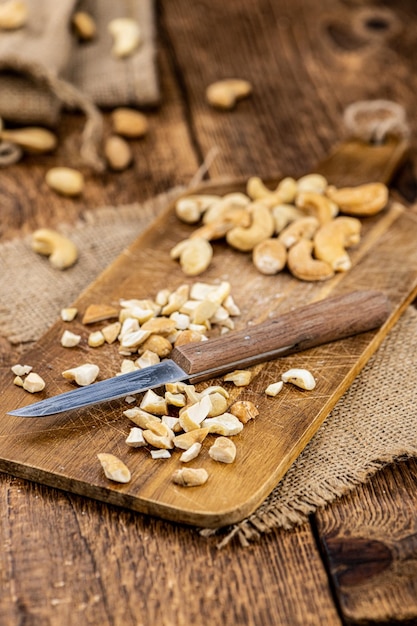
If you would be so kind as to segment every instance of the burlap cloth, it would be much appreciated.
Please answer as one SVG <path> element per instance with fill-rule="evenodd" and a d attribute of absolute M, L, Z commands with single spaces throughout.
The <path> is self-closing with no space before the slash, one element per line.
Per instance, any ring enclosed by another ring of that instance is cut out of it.
<path fill-rule="evenodd" d="M 416 404 L 417 352 L 414 348 L 417 334 L 417 311 L 410 307 L 334 409 L 312 440 L 278 486 L 256 512 L 246 520 L 222 532 L 223 537 L 219 545 L 223 545 L 236 535 L 244 544 L 272 528 L 280 527 L 289 529 L 306 521 L 307 516 L 365 481 L 384 465 L 392 461 L 417 455 L 417 408 Z M 69 234 L 80 250 L 80 261 L 72 268 L 64 272 L 54 271 L 45 258 L 37 256 L 31 251 L 29 238 L 4 243 L 0 247 L 1 296 L 0 301 L 0 334 L 16 344 L 34 342 L 57 318 L 56 312 L 73 301 L 79 294 L 141 231 L 180 190 L 175 189 L 145 203 L 118 207 L 107 207 L 87 213 L 76 227 L 62 227 L 61 231 Z"/>
<path fill-rule="evenodd" d="M 85 113 L 87 121 L 82 144 L 84 161 L 99 171 L 104 164 L 94 155 L 101 138 L 101 117 L 98 107 L 133 106 L 145 106 L 158 104 L 160 98 L 156 61 L 155 26 L 153 0 L 25 0 L 28 7 L 29 16 L 26 24 L 20 29 L 2 32 L 0 39 L 0 117 L 6 121 L 21 124 L 54 126 L 60 121 L 60 112 L 63 107 L 79 110 Z M 116 58 L 111 54 L 112 38 L 108 31 L 108 22 L 117 17 L 130 17 L 136 19 L 141 31 L 141 44 L 131 56 L 121 59 Z M 97 27 L 97 35 L 92 41 L 80 42 L 75 35 L 71 26 L 71 19 L 75 10 L 86 10 L 93 17 Z"/>

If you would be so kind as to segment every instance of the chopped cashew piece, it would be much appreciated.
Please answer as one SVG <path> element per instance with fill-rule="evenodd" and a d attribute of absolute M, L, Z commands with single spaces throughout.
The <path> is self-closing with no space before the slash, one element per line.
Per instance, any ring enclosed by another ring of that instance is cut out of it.
<path fill-rule="evenodd" d="M 83 316 L 82 321 L 83 324 L 90 324 L 101 321 L 117 317 L 118 315 L 118 311 L 115 307 L 104 304 L 90 304 L 87 308 Z"/>
<path fill-rule="evenodd" d="M 93 383 L 96 379 L 99 373 L 99 367 L 94 364 L 87 363 L 80 366 L 69 369 L 62 372 L 62 376 L 67 379 L 75 382 L 80 386 L 86 386 Z"/>
<path fill-rule="evenodd" d="M 246 401 L 237 401 L 230 406 L 229 412 L 234 415 L 245 425 L 249 420 L 253 419 L 259 415 L 259 412 L 255 405 L 250 401 Z"/>
<path fill-rule="evenodd" d="M 138 426 L 143 429 L 148 429 L 151 423 L 160 423 L 161 421 L 160 417 L 147 412 L 142 409 L 138 407 L 134 407 L 124 411 L 123 414 L 127 417 L 134 423 Z"/>
<path fill-rule="evenodd" d="M 252 376 L 251 371 L 247 370 L 235 370 L 224 376 L 223 379 L 226 382 L 233 382 L 237 386 L 247 386 L 251 382 Z"/>
<path fill-rule="evenodd" d="M 159 449 L 155 450 L 151 450 L 150 454 L 153 459 L 167 459 L 171 457 L 169 450 L 165 449 Z"/>
<path fill-rule="evenodd" d="M 37 374 L 33 372 L 30 372 L 23 381 L 23 389 L 31 393 L 36 393 L 42 391 L 45 387 L 45 381 Z"/>
<path fill-rule="evenodd" d="M 188 462 L 196 458 L 199 454 L 202 448 L 202 444 L 198 442 L 196 442 L 193 444 L 186 450 L 181 454 L 180 459 L 181 462 Z"/>
<path fill-rule="evenodd" d="M 241 432 L 243 428 L 243 423 L 234 415 L 227 412 L 223 414 L 212 418 L 206 418 L 201 424 L 203 428 L 208 428 L 209 433 L 219 434 L 225 436 L 232 436 L 237 434 Z"/>
<path fill-rule="evenodd" d="M 42 228 L 35 231 L 32 236 L 32 248 L 34 252 L 49 257 L 50 264 L 56 269 L 64 270 L 75 264 L 78 258 L 78 251 L 76 246 L 71 240 L 54 230 L 45 228 Z"/>
<path fill-rule="evenodd" d="M 282 380 L 269 384 L 265 390 L 266 395 L 273 397 L 277 396 L 281 391 L 283 388 L 284 383 Z"/>
<path fill-rule="evenodd" d="M 74 320 L 78 312 L 78 309 L 74 307 L 66 307 L 68 308 L 63 308 L 61 311 L 61 319 L 66 322 L 70 322 Z"/>
<path fill-rule="evenodd" d="M 296 386 L 302 389 L 307 390 L 312 390 L 316 387 L 316 382 L 311 372 L 305 369 L 293 368 L 282 374 L 281 378 L 283 382 L 287 383 L 291 383 Z"/>
<path fill-rule="evenodd" d="M 208 415 L 212 407 L 211 401 L 209 396 L 203 396 L 200 401 L 185 408 L 180 414 L 179 420 L 182 428 L 186 432 L 200 428 L 200 426 L 203 421 Z"/>
<path fill-rule="evenodd" d="M 20 376 L 24 376 L 28 374 L 33 370 L 32 366 L 26 365 L 17 364 L 13 366 L 12 365 L 11 370 L 15 375 Z"/>
<path fill-rule="evenodd" d="M 88 345 L 91 347 L 99 347 L 105 343 L 105 338 L 102 332 L 100 331 L 91 332 L 88 338 Z"/>
<path fill-rule="evenodd" d="M 206 437 L 209 431 L 209 428 L 198 428 L 182 434 L 175 436 L 174 441 L 173 439 L 175 447 L 185 450 L 188 450 L 195 442 L 202 443 Z"/>
<path fill-rule="evenodd" d="M 135 139 L 143 137 L 148 132 L 148 124 L 147 117 L 142 113 L 134 109 L 124 107 L 120 107 L 113 110 L 111 114 L 111 120 L 114 133 L 128 139 Z"/>
<path fill-rule="evenodd" d="M 198 486 L 203 484 L 207 482 L 209 476 L 207 472 L 204 468 L 197 469 L 191 468 L 182 468 L 177 470 L 173 473 L 172 478 L 173 482 L 181 486 L 187 487 Z"/>
<path fill-rule="evenodd" d="M 94 20 L 90 14 L 84 11 L 76 11 L 72 18 L 72 25 L 78 38 L 83 41 L 89 41 L 93 39 L 96 35 L 96 25 Z"/>
<path fill-rule="evenodd" d="M 213 460 L 224 463 L 233 463 L 235 459 L 236 455 L 236 446 L 233 441 L 225 437 L 221 436 L 217 437 L 214 443 L 209 450 L 209 455 Z"/>
<path fill-rule="evenodd" d="M 101 332 L 104 337 L 106 343 L 111 344 L 115 342 L 118 337 L 121 330 L 121 322 L 115 322 L 108 325 L 101 329 Z"/>
<path fill-rule="evenodd" d="M 165 398 L 157 394 L 150 388 L 144 395 L 140 404 L 140 409 L 147 412 L 160 416 L 167 414 L 167 404 Z"/>
<path fill-rule="evenodd" d="M 154 365 L 158 364 L 160 361 L 160 357 L 154 352 L 150 350 L 145 350 L 141 356 L 137 360 L 136 358 L 135 364 L 141 369 Z"/>
<path fill-rule="evenodd" d="M 125 441 L 127 445 L 134 448 L 146 446 L 146 442 L 143 435 L 143 430 L 137 427 L 133 427 L 130 431 L 128 436 Z"/>
<path fill-rule="evenodd" d="M 119 458 L 112 454 L 106 453 L 98 453 L 97 456 L 101 464 L 104 471 L 106 477 L 111 480 L 116 482 L 123 483 L 128 483 L 131 479 L 131 473 L 127 467 Z"/>
<path fill-rule="evenodd" d="M 65 330 L 61 337 L 61 345 L 68 348 L 78 346 L 81 340 L 81 335 L 76 334 L 68 330 Z"/>

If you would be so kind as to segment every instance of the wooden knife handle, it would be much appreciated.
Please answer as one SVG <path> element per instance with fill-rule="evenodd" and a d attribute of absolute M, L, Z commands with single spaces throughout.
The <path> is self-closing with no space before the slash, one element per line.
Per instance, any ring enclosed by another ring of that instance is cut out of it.
<path fill-rule="evenodd" d="M 232 369 L 243 368 L 259 363 L 377 328 L 383 324 L 389 315 L 391 307 L 387 297 L 380 291 L 357 291 L 351 293 L 318 301 L 262 323 L 239 331 L 233 331 L 224 336 L 197 343 L 190 343 L 174 349 L 171 358 L 190 375 L 191 382 L 195 382 L 228 372 Z"/>

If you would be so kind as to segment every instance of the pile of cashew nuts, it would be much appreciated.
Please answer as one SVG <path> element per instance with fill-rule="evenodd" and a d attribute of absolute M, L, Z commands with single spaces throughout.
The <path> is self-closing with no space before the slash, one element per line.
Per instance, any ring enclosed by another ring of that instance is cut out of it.
<path fill-rule="evenodd" d="M 175 204 L 176 216 L 185 223 L 199 225 L 189 237 L 173 247 L 170 253 L 172 259 L 178 260 L 184 273 L 191 276 L 202 274 L 210 265 L 213 255 L 212 240 L 224 239 L 234 249 L 251 254 L 254 265 L 261 274 L 274 275 L 287 268 L 294 277 L 306 281 L 321 281 L 329 279 L 337 272 L 345 272 L 351 268 L 351 260 L 347 249 L 358 244 L 361 236 L 361 222 L 359 218 L 377 214 L 385 208 L 388 202 L 388 188 L 382 183 L 376 182 L 353 187 L 335 188 L 321 174 L 313 173 L 297 179 L 287 177 L 281 180 L 275 189 L 269 189 L 259 177 L 252 177 L 247 181 L 246 193 L 237 192 L 224 195 L 195 194 L 182 197 Z"/>

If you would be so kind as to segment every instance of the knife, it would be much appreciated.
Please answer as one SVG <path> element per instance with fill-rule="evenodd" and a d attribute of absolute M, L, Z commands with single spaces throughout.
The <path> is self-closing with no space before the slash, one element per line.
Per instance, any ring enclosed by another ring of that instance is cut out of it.
<path fill-rule="evenodd" d="M 384 293 L 376 291 L 355 291 L 347 294 L 318 301 L 253 326 L 202 342 L 187 344 L 173 349 L 170 359 L 163 360 L 159 364 L 97 382 L 87 387 L 82 387 L 9 412 L 10 415 L 25 417 L 40 417 L 59 413 L 124 397 L 158 387 L 168 383 L 188 380 L 191 384 L 218 376 L 239 368 L 243 368 L 374 329 L 382 325 L 389 316 L 391 306 Z"/>

